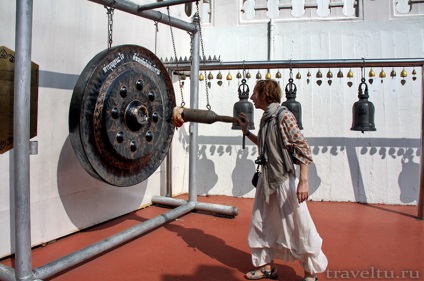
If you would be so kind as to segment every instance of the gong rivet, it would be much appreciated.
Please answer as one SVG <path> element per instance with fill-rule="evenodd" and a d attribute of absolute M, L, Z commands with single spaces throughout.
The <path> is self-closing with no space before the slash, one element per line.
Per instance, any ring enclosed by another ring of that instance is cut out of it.
<path fill-rule="evenodd" d="M 149 143 L 150 142 L 153 140 L 153 135 L 151 131 L 148 131 L 146 134 L 146 139 Z"/>
<path fill-rule="evenodd" d="M 152 115 L 152 118 L 153 122 L 156 122 L 154 123 L 158 122 L 159 118 L 159 116 L 157 112 L 154 112 Z"/>
<path fill-rule="evenodd" d="M 127 90 L 126 86 L 122 86 L 120 90 L 120 94 L 122 98 L 125 98 L 127 95 Z"/>
<path fill-rule="evenodd" d="M 112 113 L 112 117 L 115 119 L 117 119 L 119 116 L 119 112 L 118 108 L 113 108 L 111 112 Z"/>
<path fill-rule="evenodd" d="M 117 133 L 116 138 L 116 139 L 118 143 L 122 143 L 124 139 L 124 133 L 121 131 Z"/>
<path fill-rule="evenodd" d="M 133 153 L 134 152 L 137 150 L 137 146 L 135 141 L 131 141 L 130 145 L 130 149 Z"/>
<path fill-rule="evenodd" d="M 136 83 L 136 86 L 137 90 L 141 91 L 143 88 L 143 84 L 142 80 L 138 80 Z"/>
<path fill-rule="evenodd" d="M 152 91 L 151 90 L 148 94 L 148 97 L 151 102 L 153 102 L 155 99 L 155 93 Z"/>

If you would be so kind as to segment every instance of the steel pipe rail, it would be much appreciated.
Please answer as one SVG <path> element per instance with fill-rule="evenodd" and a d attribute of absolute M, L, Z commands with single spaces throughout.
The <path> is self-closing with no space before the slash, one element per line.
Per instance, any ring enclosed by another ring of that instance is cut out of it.
<path fill-rule="evenodd" d="M 181 20 L 173 17 L 169 17 L 169 16 L 158 11 L 148 10 L 139 10 L 142 6 L 129 1 L 123 0 L 87 0 L 93 2 L 107 6 L 135 15 L 168 25 L 190 32 L 195 32 L 197 27 L 193 24 Z"/>
<path fill-rule="evenodd" d="M 317 60 L 289 60 L 255 61 L 244 61 L 222 62 L 211 62 L 213 63 L 203 62 L 200 65 L 200 70 L 221 70 L 244 69 L 274 69 L 307 68 L 351 68 L 374 67 L 411 67 L 418 66 L 422 67 L 424 64 L 424 58 L 405 58 L 367 59 L 339 59 Z M 190 62 L 164 62 L 165 67 L 175 71 L 190 71 Z"/>
<path fill-rule="evenodd" d="M 175 5 L 183 4 L 187 3 L 196 2 L 199 0 L 169 0 L 162 2 L 158 2 L 147 4 L 146 4 L 139 6 L 139 11 L 149 10 L 163 7 L 167 7 Z"/>
<path fill-rule="evenodd" d="M 7 281 L 14 281 L 16 280 L 15 275 L 15 270 L 12 268 L 0 263 L 0 280 Z"/>
<path fill-rule="evenodd" d="M 225 215 L 230 216 L 238 216 L 239 212 L 238 208 L 233 206 L 228 206 L 216 204 L 207 203 L 195 201 L 195 206 L 194 210 L 203 211 Z M 164 196 L 152 196 L 152 204 L 167 205 L 173 207 L 181 206 L 187 203 L 187 201 L 182 199 L 166 197 Z"/>
<path fill-rule="evenodd" d="M 195 202 L 189 202 L 181 206 L 166 213 L 159 215 L 140 224 L 116 234 L 82 249 L 33 270 L 35 278 L 42 279 L 48 278 L 66 269 L 81 263 L 104 252 L 154 229 L 166 223 L 184 215 L 192 211 L 195 206 Z"/>

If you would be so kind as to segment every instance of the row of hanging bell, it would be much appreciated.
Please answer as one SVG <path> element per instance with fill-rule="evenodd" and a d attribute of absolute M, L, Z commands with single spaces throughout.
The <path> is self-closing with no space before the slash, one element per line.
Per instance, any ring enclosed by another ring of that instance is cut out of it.
<path fill-rule="evenodd" d="M 359 100 L 355 102 L 352 108 L 352 125 L 351 130 L 364 132 L 365 131 L 376 131 L 374 120 L 375 107 L 372 102 L 369 101 L 368 88 L 365 78 L 362 78 L 358 90 L 358 96 Z M 249 123 L 248 130 L 255 129 L 254 122 L 254 107 L 252 103 L 248 101 L 249 95 L 249 87 L 246 82 L 246 79 L 242 79 L 241 83 L 238 88 L 239 101 L 234 104 L 233 109 L 233 116 L 237 118 L 242 111 L 247 115 Z M 285 88 L 286 101 L 281 104 L 292 112 L 296 119 L 299 129 L 303 130 L 302 117 L 302 108 L 300 102 L 296 101 L 297 89 L 296 85 L 293 83 L 293 79 L 291 77 Z M 241 126 L 237 123 L 233 123 L 232 128 L 234 130 L 240 130 Z"/>

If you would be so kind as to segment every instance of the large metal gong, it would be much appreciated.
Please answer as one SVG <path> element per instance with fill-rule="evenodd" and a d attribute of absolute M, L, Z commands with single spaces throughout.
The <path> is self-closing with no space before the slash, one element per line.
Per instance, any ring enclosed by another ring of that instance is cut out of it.
<path fill-rule="evenodd" d="M 105 50 L 96 55 L 86 66 L 80 76 L 75 86 L 70 106 L 69 119 L 69 127 L 71 144 L 83 168 L 94 177 L 115 186 L 128 186 L 137 184 L 148 178 L 159 166 L 168 152 L 175 128 L 172 122 L 172 111 L 175 106 L 175 97 L 171 80 L 165 68 L 159 59 L 150 51 L 142 47 L 134 45 L 122 45 Z"/>

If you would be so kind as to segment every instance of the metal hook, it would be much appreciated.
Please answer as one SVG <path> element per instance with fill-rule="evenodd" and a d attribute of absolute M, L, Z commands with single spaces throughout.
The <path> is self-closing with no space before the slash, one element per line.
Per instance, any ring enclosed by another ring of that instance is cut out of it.
<path fill-rule="evenodd" d="M 293 80 L 292 77 L 293 79 L 292 66 L 292 59 L 290 59 L 290 67 L 289 65 L 290 69 L 289 78 Z"/>
<path fill-rule="evenodd" d="M 362 57 L 363 62 L 363 66 L 361 68 L 361 77 L 364 78 L 365 76 L 365 59 L 366 58 Z"/>

